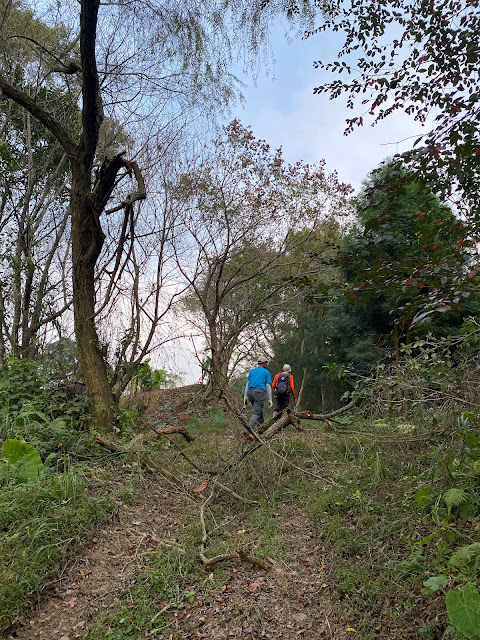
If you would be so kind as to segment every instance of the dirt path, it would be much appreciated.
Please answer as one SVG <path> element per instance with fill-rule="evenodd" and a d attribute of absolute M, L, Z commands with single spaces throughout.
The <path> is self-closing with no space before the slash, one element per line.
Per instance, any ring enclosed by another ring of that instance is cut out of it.
<path fill-rule="evenodd" d="M 132 580 L 141 562 L 141 552 L 155 547 L 151 534 L 162 529 L 162 538 L 167 539 L 175 533 L 171 515 L 175 508 L 174 496 L 156 485 L 151 485 L 148 490 L 149 503 L 135 506 L 120 505 L 117 519 L 98 533 L 94 540 L 78 557 L 71 560 L 62 575 L 52 587 L 53 595 L 39 605 L 37 610 L 24 617 L 24 622 L 11 636 L 17 640 L 71 640 L 81 637 L 91 621 L 99 610 L 110 606 Z"/>
<path fill-rule="evenodd" d="M 240 564 L 230 564 L 230 576 L 222 588 L 210 592 L 207 599 L 185 605 L 184 610 L 167 612 L 168 624 L 175 638 L 223 640 L 233 639 L 309 640 L 335 640 L 347 636 L 335 631 L 325 581 L 328 567 L 319 563 L 317 542 L 307 525 L 305 516 L 301 510 L 284 514 L 290 553 L 295 555 L 297 562 L 295 569 L 280 565 L 270 572 Z M 53 595 L 39 605 L 38 609 L 24 617 L 24 623 L 11 636 L 17 640 L 72 640 L 81 638 L 99 611 L 112 606 L 131 581 L 142 564 L 142 552 L 158 549 L 158 532 L 163 539 L 175 541 L 176 531 L 181 529 L 181 523 L 175 517 L 181 499 L 157 486 L 151 486 L 147 493 L 149 503 L 136 506 L 121 505 L 117 519 L 97 534 L 96 540 L 71 562 L 53 588 Z"/>
<path fill-rule="evenodd" d="M 176 625 L 181 627 L 185 639 L 207 638 L 213 640 L 243 639 L 290 640 L 298 639 L 313 640 L 337 640 L 352 635 L 335 629 L 335 624 L 332 618 L 332 609 L 325 580 L 329 570 L 326 565 L 319 565 L 318 544 L 306 523 L 305 513 L 300 509 L 295 509 L 281 515 L 285 521 L 289 543 L 288 555 L 294 555 L 298 561 L 295 569 L 277 564 L 271 573 L 253 568 L 248 565 L 238 565 L 232 570 L 229 581 L 219 590 L 209 595 L 208 599 L 176 615 Z"/>
<path fill-rule="evenodd" d="M 328 592 L 329 560 L 321 548 L 307 516 L 299 506 L 284 505 L 276 515 L 281 521 L 284 534 L 285 557 L 295 562 L 278 563 L 268 572 L 248 564 L 223 563 L 222 568 L 228 571 L 222 587 L 207 589 L 208 595 L 186 605 L 181 609 L 172 608 L 164 613 L 168 626 L 158 637 L 174 640 L 204 638 L 215 640 L 243 639 L 248 640 L 338 640 L 352 636 L 345 629 L 336 627 Z M 145 569 L 144 554 L 161 550 L 161 545 L 170 542 L 175 545 L 186 525 L 185 497 L 172 492 L 159 476 L 147 475 L 143 496 L 144 504 L 136 505 L 119 504 L 118 518 L 97 534 L 93 542 L 69 563 L 62 575 L 51 587 L 49 596 L 40 602 L 36 610 L 24 616 L 22 623 L 11 636 L 17 640 L 72 640 L 81 638 L 100 612 L 115 606 L 128 586 L 133 583 L 138 572 Z M 148 412 L 155 421 L 157 412 L 163 420 L 181 418 L 183 411 L 198 412 L 201 405 L 198 395 L 198 385 L 179 390 L 159 392 L 151 397 Z M 231 433 L 222 432 L 222 438 L 229 446 L 237 439 L 239 430 L 236 426 Z M 205 570 L 199 561 L 198 572 L 201 580 L 208 580 L 210 572 L 218 571 L 216 566 Z M 152 617 L 156 616 L 159 605 L 152 602 Z M 198 438 L 210 439 L 206 433 Z"/>

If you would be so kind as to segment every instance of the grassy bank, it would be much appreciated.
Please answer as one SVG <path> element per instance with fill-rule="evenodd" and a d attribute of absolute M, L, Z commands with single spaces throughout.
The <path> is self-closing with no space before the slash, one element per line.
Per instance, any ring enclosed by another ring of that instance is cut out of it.
<path fill-rule="evenodd" d="M 95 471 L 111 464 L 103 451 L 94 445 L 94 437 L 86 428 L 86 399 L 82 396 L 69 396 L 59 389 L 52 389 L 41 376 L 37 366 L 30 363 L 12 361 L 11 367 L 0 372 L 0 515 L 0 631 L 6 630 L 17 621 L 20 614 L 26 611 L 57 576 L 66 558 L 93 536 L 96 528 L 111 518 L 115 508 L 114 502 L 106 497 L 108 490 Z M 16 461 L 8 455 L 4 445 L 9 442 L 28 448 L 27 458 Z M 30 478 L 27 472 L 32 464 L 35 472 Z"/>
<path fill-rule="evenodd" d="M 66 473 L 49 475 L 42 483 L 28 483 L 4 487 L 0 493 L 0 543 L 2 550 L 0 558 L 0 630 L 5 630 L 17 620 L 19 614 L 29 608 L 50 580 L 56 577 L 66 557 L 81 545 L 86 543 L 95 533 L 95 529 L 111 517 L 114 507 L 113 503 L 102 497 L 88 494 L 81 469 L 72 469 Z"/>
<path fill-rule="evenodd" d="M 287 431 L 268 448 L 260 449 L 223 478 L 231 488 L 259 504 L 253 507 L 219 493 L 207 511 L 208 557 L 240 547 L 295 570 L 299 562 L 288 540 L 300 525 L 309 527 L 317 555 L 308 570 L 323 572 L 320 586 L 333 602 L 334 621 L 340 629 L 349 629 L 348 635 L 362 640 L 418 638 L 464 638 L 452 625 L 445 606 L 445 594 L 469 582 L 476 584 L 479 553 L 475 546 L 480 526 L 477 466 L 479 448 L 474 415 L 469 415 L 447 422 L 366 421 L 360 417 L 341 427 L 354 433 L 327 433 L 322 423 L 304 422 L 305 432 Z M 157 638 L 181 638 L 186 631 L 171 625 L 171 611 L 190 607 L 192 601 L 205 599 L 233 574 L 234 564 L 221 563 L 207 571 L 198 559 L 201 533 L 197 507 L 191 503 L 184 512 L 184 529 L 178 541 L 180 549 L 151 551 L 142 573 L 121 599 L 114 611 L 104 612 L 87 636 L 91 640 L 106 638 L 139 638 L 149 634 Z M 201 435 L 192 445 L 182 445 L 199 465 L 229 458 L 242 446 L 218 421 L 197 422 L 191 429 Z M 181 477 L 190 467 L 176 450 L 166 448 L 161 454 Z M 291 519 L 303 513 L 307 525 Z M 164 612 L 155 618 L 151 610 Z"/>

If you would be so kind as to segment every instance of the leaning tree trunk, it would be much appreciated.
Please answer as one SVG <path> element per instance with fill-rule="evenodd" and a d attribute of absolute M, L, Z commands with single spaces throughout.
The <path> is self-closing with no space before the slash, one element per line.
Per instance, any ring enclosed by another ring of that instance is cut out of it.
<path fill-rule="evenodd" d="M 99 219 L 91 203 L 89 178 L 84 175 L 83 167 L 75 167 L 72 162 L 72 190 L 71 199 L 72 221 L 73 298 L 75 333 L 79 360 L 86 385 L 90 408 L 94 418 L 101 426 L 108 427 L 112 421 L 114 399 L 108 380 L 106 364 L 95 325 L 95 291 L 94 284 L 95 266 L 105 238 L 101 228 Z"/>
<path fill-rule="evenodd" d="M 306 368 L 304 366 L 303 370 L 302 379 L 299 392 L 297 397 L 296 408 L 296 409 L 298 413 L 301 409 L 303 398 L 307 382 L 309 378 L 310 377 Z"/>

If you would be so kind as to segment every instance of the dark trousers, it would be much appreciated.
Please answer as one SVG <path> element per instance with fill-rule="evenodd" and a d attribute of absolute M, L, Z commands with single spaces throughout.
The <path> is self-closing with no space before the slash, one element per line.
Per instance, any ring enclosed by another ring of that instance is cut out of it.
<path fill-rule="evenodd" d="M 286 394 L 279 394 L 275 393 L 273 400 L 273 417 L 275 417 L 283 410 L 288 407 L 290 397 L 288 393 Z"/>
<path fill-rule="evenodd" d="M 247 391 L 247 396 L 250 402 L 253 406 L 253 412 L 249 424 L 251 429 L 253 429 L 264 422 L 263 409 L 265 401 L 266 391 L 260 388 L 250 387 Z"/>

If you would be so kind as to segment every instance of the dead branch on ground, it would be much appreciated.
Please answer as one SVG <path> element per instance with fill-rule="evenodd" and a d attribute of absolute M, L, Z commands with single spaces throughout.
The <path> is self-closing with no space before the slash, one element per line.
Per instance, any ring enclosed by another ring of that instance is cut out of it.
<path fill-rule="evenodd" d="M 158 435 L 163 435 L 167 436 L 173 434 L 179 434 L 183 436 L 188 442 L 193 442 L 194 438 L 184 427 L 178 426 L 168 426 L 161 428 L 155 428 L 151 427 L 152 431 L 153 431 Z"/>
<path fill-rule="evenodd" d="M 138 434 L 125 446 L 121 446 L 105 439 L 95 438 L 95 442 L 111 451 L 121 454 L 130 454 L 134 453 L 139 456 L 142 461 L 148 469 L 160 475 L 183 491 L 189 498 L 197 500 L 197 496 L 191 491 L 173 474 L 168 471 L 159 464 L 152 457 L 148 455 L 144 448 L 142 442 L 146 439 L 146 434 Z M 171 427 L 169 433 L 179 433 L 185 437 L 185 433 L 187 433 L 183 427 Z M 162 428 L 154 431 L 162 435 Z M 190 440 L 194 439 L 189 433 Z"/>
<path fill-rule="evenodd" d="M 298 418 L 304 419 L 317 420 L 326 422 L 330 426 L 332 426 L 330 420 L 335 417 L 351 409 L 358 402 L 359 398 L 358 397 L 353 399 L 346 405 L 338 409 L 326 414 L 315 414 L 310 411 L 306 411 L 300 412 L 296 414 Z"/>
<path fill-rule="evenodd" d="M 266 446 L 271 453 L 279 458 L 287 465 L 301 472 L 316 478 L 317 479 L 330 484 L 335 484 L 332 480 L 321 476 L 296 465 L 286 457 L 275 451 L 269 446 L 268 442 L 278 433 L 288 425 L 293 424 L 299 430 L 303 430 L 299 419 L 291 409 L 287 408 L 280 413 L 278 417 L 274 418 L 258 427 L 257 430 L 251 430 L 248 426 L 248 430 L 254 438 L 254 442 L 230 463 L 227 466 L 219 475 L 223 475 L 239 464 L 248 456 L 261 447 Z"/>
<path fill-rule="evenodd" d="M 201 467 L 194 461 L 176 444 L 174 440 L 165 435 L 170 442 L 177 450 L 182 457 L 197 471 L 200 473 L 211 477 L 220 475 L 217 471 L 206 470 Z M 216 485 L 220 490 L 230 494 L 236 499 L 247 504 L 250 504 L 254 506 L 260 504 L 256 501 L 251 500 L 242 496 L 237 493 L 232 489 L 220 482 L 216 479 Z"/>
<path fill-rule="evenodd" d="M 202 529 L 202 539 L 200 553 L 200 558 L 205 567 L 210 567 L 220 562 L 229 561 L 233 561 L 237 562 L 241 561 L 249 563 L 268 571 L 271 569 L 270 565 L 262 559 L 246 554 L 243 550 L 239 549 L 233 552 L 222 554 L 209 558 L 205 556 L 207 538 L 207 534 L 205 520 L 205 509 L 209 502 L 213 498 L 215 486 L 213 487 L 211 493 L 202 503 L 200 507 L 200 518 Z"/>

